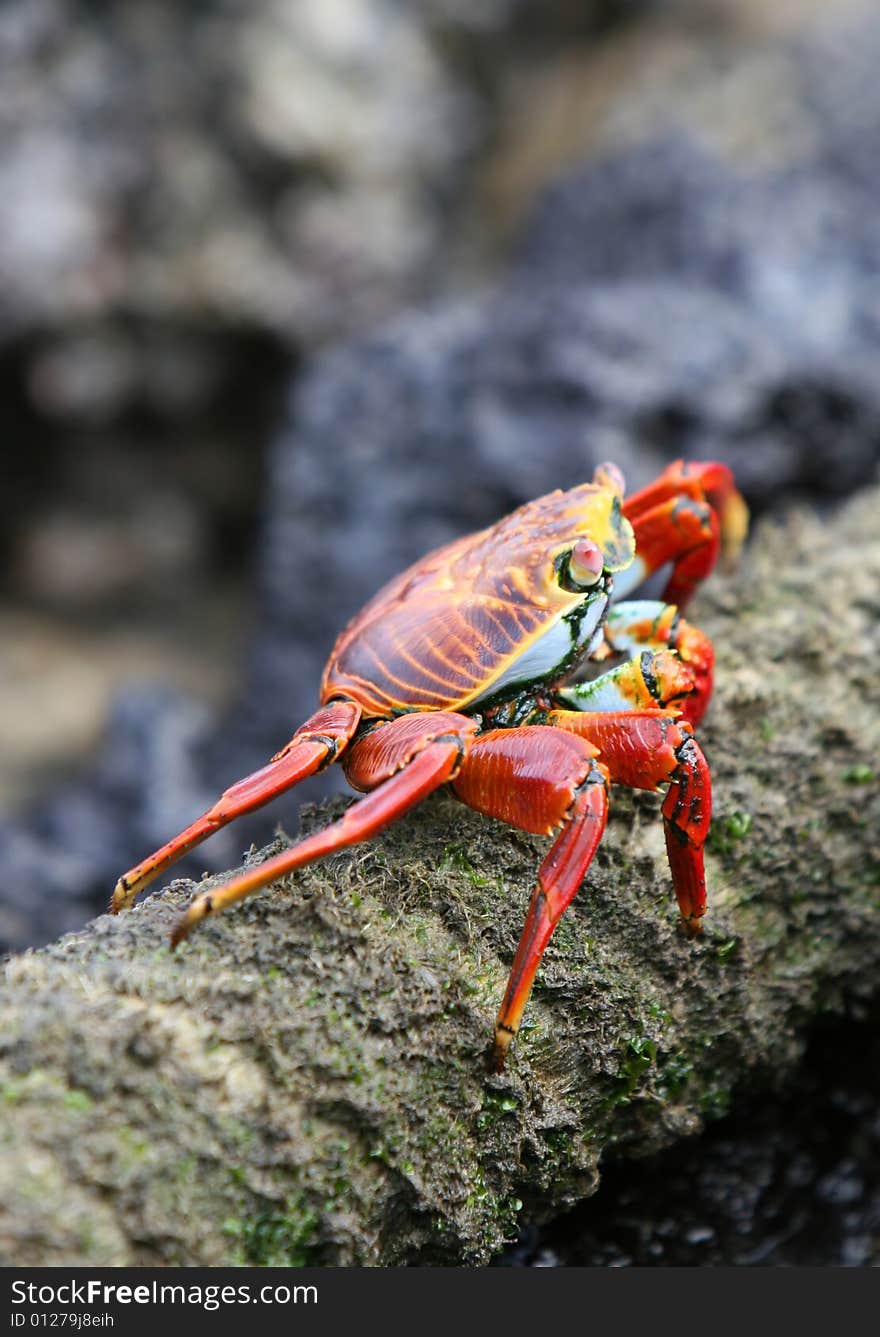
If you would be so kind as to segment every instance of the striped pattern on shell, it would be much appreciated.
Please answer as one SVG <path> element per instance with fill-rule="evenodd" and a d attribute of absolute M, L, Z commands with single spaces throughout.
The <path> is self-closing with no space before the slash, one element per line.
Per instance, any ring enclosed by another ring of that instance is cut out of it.
<path fill-rule="evenodd" d="M 398 710 L 464 709 L 487 694 L 493 684 L 553 624 L 577 607 L 584 595 L 560 587 L 553 562 L 580 537 L 589 536 L 599 544 L 609 570 L 620 570 L 633 560 L 634 541 L 630 525 L 621 515 L 618 494 L 608 487 L 585 484 L 565 492 L 558 491 L 528 503 L 489 528 L 457 540 L 427 555 L 385 586 L 348 625 L 336 643 L 322 681 L 321 702 L 340 695 L 358 700 L 368 715 L 386 716 Z"/>

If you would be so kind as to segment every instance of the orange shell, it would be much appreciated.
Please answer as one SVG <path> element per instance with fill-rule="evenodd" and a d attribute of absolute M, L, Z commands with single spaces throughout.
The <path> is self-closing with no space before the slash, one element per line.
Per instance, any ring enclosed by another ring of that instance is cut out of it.
<path fill-rule="evenodd" d="M 491 527 L 455 541 L 427 555 L 389 583 L 359 613 L 339 636 L 322 679 L 321 702 L 341 695 L 359 701 L 368 715 L 384 717 L 397 711 L 439 709 L 463 710 L 486 695 L 493 685 L 543 633 L 582 602 L 585 594 L 560 587 L 554 561 L 580 537 L 589 536 L 601 546 L 608 570 L 620 570 L 632 562 L 635 546 L 631 525 L 621 514 L 619 494 L 610 486 L 585 484 L 565 492 L 557 491 L 526 504 Z"/>

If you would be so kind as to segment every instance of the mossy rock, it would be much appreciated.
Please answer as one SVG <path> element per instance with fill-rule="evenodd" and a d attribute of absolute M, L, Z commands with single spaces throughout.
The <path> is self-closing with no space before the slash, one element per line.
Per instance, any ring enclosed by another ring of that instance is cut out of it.
<path fill-rule="evenodd" d="M 712 766 L 716 815 L 707 854 L 711 904 L 702 941 L 690 942 L 679 931 L 666 868 L 657 796 L 615 791 L 608 832 L 584 887 L 554 935 L 505 1074 L 493 1077 L 486 1067 L 492 1024 L 546 841 L 488 821 L 441 793 L 373 842 L 310 867 L 199 929 L 176 955 L 166 947 L 170 927 L 194 888 L 179 880 L 120 919 L 102 918 L 48 948 L 10 960 L 0 998 L 0 1253 L 7 1264 L 480 1264 L 516 1233 L 518 1214 L 548 1215 L 596 1190 L 602 1154 L 641 1156 L 697 1131 L 750 1087 L 781 1084 L 798 1061 L 814 1018 L 863 1008 L 875 989 L 880 951 L 878 868 L 878 494 L 874 491 L 824 523 L 805 514 L 760 530 L 738 574 L 709 583 L 690 612 L 717 644 L 717 693 L 701 736 Z M 301 814 L 307 830 L 341 810 L 341 801 Z"/>

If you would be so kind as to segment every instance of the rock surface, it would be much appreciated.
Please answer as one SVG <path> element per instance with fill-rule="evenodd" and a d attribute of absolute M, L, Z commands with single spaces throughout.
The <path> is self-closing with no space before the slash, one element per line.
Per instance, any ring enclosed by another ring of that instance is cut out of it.
<path fill-rule="evenodd" d="M 47 949 L 11 960 L 0 1000 L 0 1079 L 4 1101 L 0 1250 L 18 1263 L 481 1263 L 513 1234 L 520 1209 L 539 1219 L 595 1190 L 601 1154 L 640 1155 L 692 1134 L 745 1089 L 780 1084 L 801 1058 L 809 1028 L 818 1017 L 860 1013 L 874 996 L 880 941 L 877 881 L 877 593 L 880 564 L 875 491 L 848 505 L 828 524 L 797 514 L 782 528 L 763 526 L 739 576 L 707 587 L 693 612 L 718 647 L 718 691 L 703 736 L 714 774 L 716 815 L 709 847 L 711 911 L 703 941 L 689 945 L 676 930 L 654 796 L 616 794 L 609 831 L 586 887 L 555 934 L 506 1076 L 487 1078 L 484 1065 L 489 1031 L 543 842 L 486 821 L 440 795 L 372 844 L 317 865 L 203 928 L 178 955 L 168 954 L 165 935 L 192 887 L 175 884 L 123 919 L 105 919 Z M 862 559 L 855 568 L 837 560 L 842 547 L 855 545 Z"/>

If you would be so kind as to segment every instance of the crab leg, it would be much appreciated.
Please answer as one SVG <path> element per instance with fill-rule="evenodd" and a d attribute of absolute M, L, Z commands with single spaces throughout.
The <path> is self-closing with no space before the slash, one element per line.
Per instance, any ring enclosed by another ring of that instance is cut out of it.
<path fill-rule="evenodd" d="M 476 739 L 452 789 L 470 807 L 533 833 L 548 834 L 562 825 L 562 830 L 542 863 L 496 1023 L 492 1062 L 495 1071 L 500 1071 L 526 1005 L 540 961 L 557 922 L 578 891 L 604 831 L 607 817 L 607 769 L 596 762 L 596 748 L 574 734 L 542 726 L 525 726 L 516 730 L 493 730 Z"/>
<path fill-rule="evenodd" d="M 694 690 L 694 674 L 673 651 L 662 649 L 657 651 L 645 650 L 592 680 L 557 689 L 552 693 L 554 700 L 587 712 L 627 711 L 643 707 L 650 710 L 677 705 Z"/>
<path fill-rule="evenodd" d="M 338 701 L 320 709 L 298 729 L 288 744 L 264 767 L 232 785 L 210 809 L 161 848 L 121 877 L 115 887 L 108 910 L 114 914 L 130 906 L 139 892 L 183 855 L 233 820 L 264 805 L 302 780 L 330 764 L 347 745 L 357 729 L 362 708 L 352 701 Z"/>
<path fill-rule="evenodd" d="M 374 730 L 352 747 L 352 768 L 357 770 L 360 779 L 375 786 L 366 797 L 354 803 L 338 821 L 256 866 L 243 871 L 221 887 L 197 895 L 179 921 L 172 934 L 172 946 L 177 946 L 202 919 L 219 912 L 295 869 L 345 847 L 371 838 L 457 773 L 478 725 L 473 720 L 448 711 L 406 715 Z"/>
<path fill-rule="evenodd" d="M 663 710 L 589 714 L 575 711 L 554 710 L 548 716 L 549 725 L 570 730 L 596 747 L 612 781 L 641 789 L 654 790 L 667 781 L 671 782 L 662 809 L 668 859 L 681 917 L 689 934 L 699 934 L 706 907 L 706 891 L 703 850 L 711 819 L 711 783 L 708 765 L 687 721 Z"/>
<path fill-rule="evenodd" d="M 636 541 L 636 555 L 631 565 L 615 578 L 615 595 L 627 594 L 660 568 L 671 562 L 672 570 L 662 594 L 663 600 L 684 607 L 697 587 L 710 573 L 715 565 L 720 543 L 718 518 L 709 503 L 684 495 L 671 498 L 638 515 L 632 522 Z"/>
<path fill-rule="evenodd" d="M 615 595 L 619 600 L 655 571 L 669 562 L 674 564 L 663 595 L 664 600 L 685 606 L 697 586 L 713 569 L 720 547 L 726 557 L 733 557 L 741 546 L 747 530 L 748 514 L 744 501 L 735 487 L 730 469 L 719 463 L 677 461 L 666 469 L 657 481 L 624 501 L 623 513 L 633 526 L 636 540 L 636 559 L 616 580 Z"/>
<path fill-rule="evenodd" d="M 611 650 L 632 655 L 640 649 L 660 650 L 666 648 L 677 652 L 682 662 L 692 673 L 694 689 L 681 704 L 682 714 L 695 726 L 701 719 L 710 700 L 713 686 L 714 651 L 710 640 L 705 634 L 679 616 L 676 606 L 658 601 L 641 600 L 614 605 L 609 611 L 605 626 L 606 638 Z"/>

